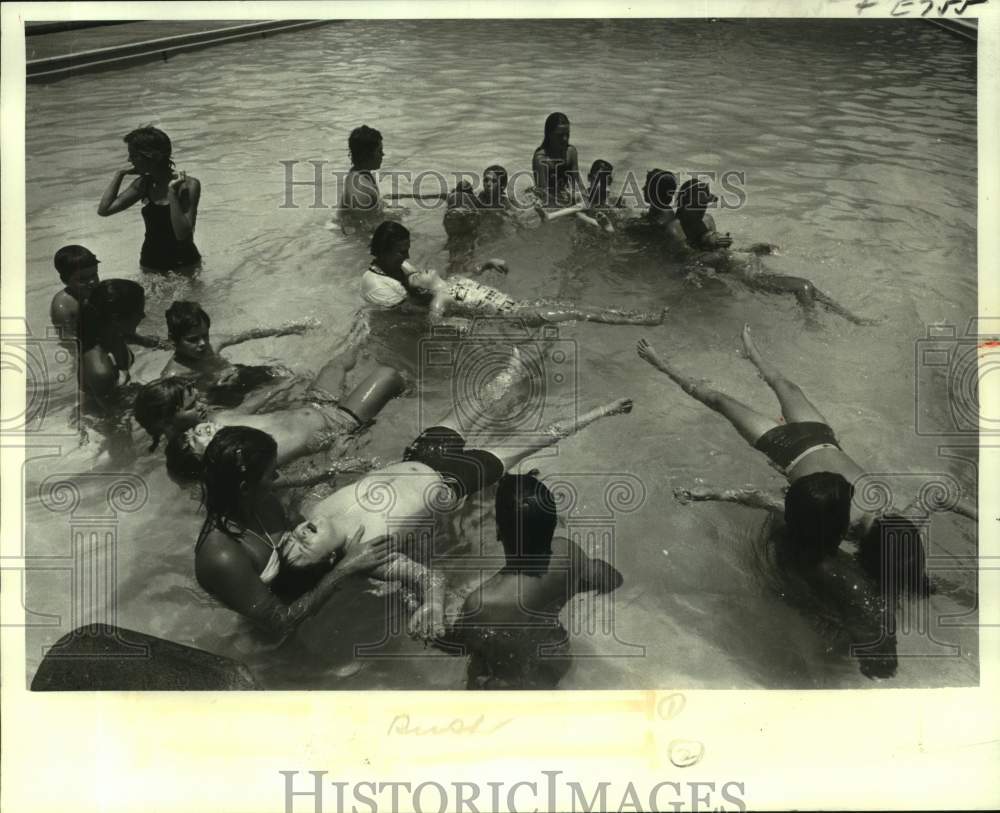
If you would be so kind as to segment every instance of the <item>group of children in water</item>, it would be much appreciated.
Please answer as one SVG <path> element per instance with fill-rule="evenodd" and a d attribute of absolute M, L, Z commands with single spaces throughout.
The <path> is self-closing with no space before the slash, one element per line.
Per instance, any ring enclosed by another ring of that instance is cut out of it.
<path fill-rule="evenodd" d="M 136 333 L 146 312 L 143 287 L 127 279 L 98 280 L 98 257 L 80 245 L 59 249 L 54 262 L 65 288 L 52 299 L 52 322 L 80 345 L 80 386 L 91 408 L 120 411 L 134 356 L 129 345 L 173 348 L 173 356 L 157 380 L 138 388 L 130 408 L 156 448 L 164 439 L 167 469 L 178 482 L 200 482 L 206 517 L 195 545 L 195 575 L 200 585 L 227 606 L 266 628 L 285 635 L 324 604 L 347 576 L 360 573 L 407 586 L 416 598 L 409 631 L 449 651 L 469 653 L 469 688 L 523 688 L 555 685 L 569 663 L 565 657 L 539 657 L 539 645 L 565 656 L 567 641 L 558 613 L 580 591 L 611 592 L 623 582 L 619 571 L 556 534 L 555 499 L 536 472 L 513 474 L 520 461 L 604 418 L 631 412 L 631 400 L 618 399 L 551 426 L 543 436 L 496 443 L 496 430 L 518 406 L 531 382 L 516 345 L 506 366 L 478 392 L 482 429 L 493 431 L 491 444 L 478 448 L 456 408 L 419 434 L 394 463 L 376 468 L 300 510 L 281 498 L 282 487 L 327 481 L 345 469 L 336 465 L 384 406 L 406 386 L 398 371 L 380 363 L 358 372 L 361 330 L 305 385 L 282 368 L 233 365 L 219 351 L 239 342 L 309 330 L 309 321 L 254 329 L 212 346 L 209 315 L 195 302 L 175 301 L 166 312 L 168 343 Z M 832 428 L 801 391 L 763 358 L 746 326 L 742 336 L 745 354 L 779 398 L 784 422 L 779 424 L 734 399 L 687 377 L 643 338 L 637 354 L 703 404 L 725 416 L 745 439 L 785 473 L 790 485 L 782 496 L 755 490 L 681 489 L 678 500 L 728 500 L 766 509 L 783 517 L 773 542 L 778 565 L 861 610 L 865 675 L 886 678 L 897 670 L 892 615 L 902 597 L 921 598 L 929 592 L 919 532 L 900 533 L 906 511 L 875 517 L 853 503 L 853 485 L 865 471 L 842 450 Z M 453 260 L 446 275 L 410 263 L 410 231 L 386 213 L 375 176 L 384 155 L 381 133 L 364 125 L 349 136 L 352 164 L 341 201 L 342 216 L 370 229 L 371 262 L 360 277 L 366 308 L 401 318 L 408 312 L 466 333 L 474 319 L 487 317 L 532 326 L 572 320 L 651 326 L 662 324 L 665 310 L 632 310 L 555 300 L 522 301 L 472 277 L 509 272 L 503 259 L 473 262 L 469 248 L 499 223 L 524 224 L 525 208 L 510 204 L 507 171 L 499 164 L 486 168 L 481 192 L 462 184 L 448 195 L 444 222 Z M 568 216 L 595 233 L 656 245 L 706 273 L 728 273 L 754 289 L 792 293 L 809 312 L 818 303 L 858 324 L 868 324 L 802 279 L 764 271 L 759 258 L 775 248 L 764 243 L 736 252 L 707 211 L 715 200 L 706 183 L 690 180 L 679 187 L 674 174 L 654 168 L 647 176 L 643 194 L 649 209 L 638 215 L 611 201 L 612 165 L 595 160 L 584 183 L 566 117 L 554 112 L 545 121 L 544 138 L 532 157 L 536 204 L 526 210 L 536 224 Z M 193 242 L 201 184 L 173 168 L 169 137 L 151 126 L 127 134 L 129 166 L 117 171 L 100 202 L 99 215 L 116 214 L 141 201 L 146 231 L 139 262 L 145 270 L 183 272 L 196 267 L 201 255 Z M 428 553 L 437 543 L 418 534 L 430 524 L 438 535 L 471 497 L 495 485 L 496 530 L 507 560 L 501 570 L 481 583 L 450 584 Z M 289 463 L 324 452 L 334 458 L 309 479 L 290 475 Z M 856 561 L 840 550 L 845 538 L 858 544 Z M 974 519 L 976 510 L 961 501 L 949 508 Z M 386 489 L 393 494 L 391 519 L 382 506 Z M 883 533 L 889 518 L 896 532 Z"/>

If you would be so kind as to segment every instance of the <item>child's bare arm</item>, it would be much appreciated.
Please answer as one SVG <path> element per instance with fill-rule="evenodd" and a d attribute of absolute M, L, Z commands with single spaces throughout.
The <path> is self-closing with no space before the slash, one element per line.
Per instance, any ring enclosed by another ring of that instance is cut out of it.
<path fill-rule="evenodd" d="M 220 351 L 225 348 L 254 339 L 291 335 L 300 335 L 310 328 L 320 327 L 320 322 L 312 318 L 290 321 L 278 327 L 259 327 L 250 329 L 219 341 L 216 346 L 216 350 Z"/>
<path fill-rule="evenodd" d="M 734 489 L 724 489 L 708 486 L 696 486 L 687 488 L 674 488 L 675 499 L 685 504 L 695 501 L 722 501 L 733 502 L 755 508 L 761 508 L 775 513 L 784 514 L 784 496 L 753 487 L 746 487 Z"/>

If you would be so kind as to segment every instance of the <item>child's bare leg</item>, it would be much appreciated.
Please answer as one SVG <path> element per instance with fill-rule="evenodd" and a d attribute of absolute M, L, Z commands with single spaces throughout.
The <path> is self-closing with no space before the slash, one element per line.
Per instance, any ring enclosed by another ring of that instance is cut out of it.
<path fill-rule="evenodd" d="M 749 324 L 745 324 L 742 333 L 742 339 L 746 356 L 757 368 L 761 376 L 776 394 L 781 406 L 782 413 L 788 423 L 805 422 L 803 421 L 826 423 L 826 419 L 808 399 L 800 388 L 781 374 L 776 367 L 762 357 L 754 342 Z"/>
<path fill-rule="evenodd" d="M 614 308 L 607 308 L 554 301 L 540 300 L 536 302 L 527 302 L 519 303 L 513 315 L 520 317 L 533 324 L 555 323 L 565 321 L 588 321 L 624 325 L 662 325 L 667 308 L 656 311 L 631 311 Z"/>
<path fill-rule="evenodd" d="M 877 320 L 858 316 L 844 306 L 838 303 L 822 291 L 813 287 L 813 293 L 815 300 L 819 302 L 829 310 L 840 315 L 855 324 L 869 326 L 877 324 Z"/>
<path fill-rule="evenodd" d="M 665 374 L 681 387 L 684 392 L 727 418 L 745 440 L 752 445 L 766 432 L 778 425 L 775 421 L 759 413 L 736 399 L 683 375 L 658 353 L 647 340 L 641 339 L 637 346 L 639 356 Z"/>
<path fill-rule="evenodd" d="M 358 351 L 358 345 L 352 344 L 332 358 L 321 368 L 314 381 L 311 388 L 338 397 L 343 396 L 348 373 L 354 368 L 357 361 Z"/>
<path fill-rule="evenodd" d="M 484 449 L 501 461 L 506 471 L 524 459 L 539 451 L 575 434 L 601 418 L 622 414 L 627 414 L 632 411 L 633 403 L 631 399 L 622 398 L 592 409 L 575 418 L 560 420 L 550 425 L 544 433 L 520 446 L 508 445 Z"/>

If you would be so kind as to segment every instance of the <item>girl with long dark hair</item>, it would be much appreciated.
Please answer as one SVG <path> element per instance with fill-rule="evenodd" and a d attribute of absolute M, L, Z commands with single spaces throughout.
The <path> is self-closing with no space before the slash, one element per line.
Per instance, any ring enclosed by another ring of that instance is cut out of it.
<path fill-rule="evenodd" d="M 207 515 L 195 546 L 195 574 L 200 586 L 232 609 L 270 631 L 284 636 L 292 632 L 303 620 L 318 611 L 348 576 L 373 570 L 386 564 L 394 557 L 387 536 L 358 544 L 365 531 L 362 525 L 344 543 L 328 553 L 311 574 L 294 573 L 283 567 L 282 549 L 295 527 L 272 489 L 277 458 L 277 446 L 273 438 L 259 430 L 239 426 L 222 428 L 205 451 L 202 501 Z"/>
<path fill-rule="evenodd" d="M 543 140 L 533 153 L 532 164 L 536 190 L 543 198 L 544 206 L 566 206 L 573 203 L 577 192 L 581 193 L 584 188 L 579 172 L 577 150 L 570 142 L 570 121 L 564 113 L 554 112 L 545 119 Z"/>

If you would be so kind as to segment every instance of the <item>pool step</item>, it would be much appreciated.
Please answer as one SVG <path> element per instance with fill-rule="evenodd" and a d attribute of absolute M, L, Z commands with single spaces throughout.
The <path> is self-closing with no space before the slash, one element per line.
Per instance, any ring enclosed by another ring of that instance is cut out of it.
<path fill-rule="evenodd" d="M 168 59 L 171 55 L 224 43 L 288 32 L 326 24 L 331 20 L 286 20 L 282 21 L 261 21 L 154 39 L 27 61 L 26 66 L 26 77 L 28 81 L 55 80 L 86 71 L 120 67 L 141 62 Z"/>
<path fill-rule="evenodd" d="M 974 20 L 944 19 L 927 19 L 926 21 L 934 24 L 968 40 L 974 42 L 978 42 L 978 23 Z"/>

